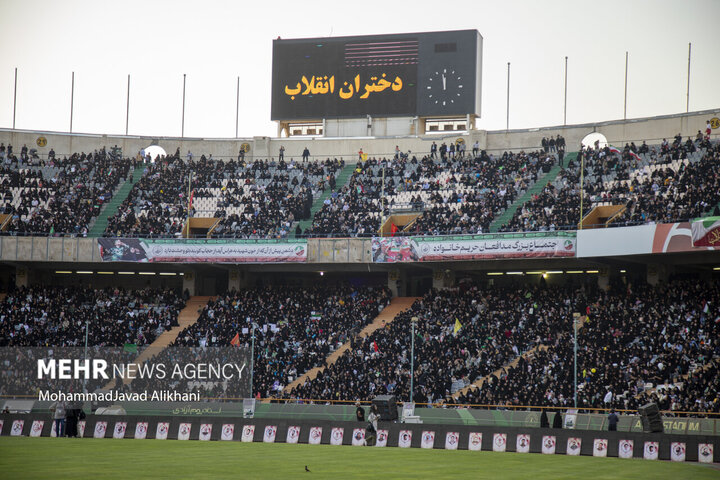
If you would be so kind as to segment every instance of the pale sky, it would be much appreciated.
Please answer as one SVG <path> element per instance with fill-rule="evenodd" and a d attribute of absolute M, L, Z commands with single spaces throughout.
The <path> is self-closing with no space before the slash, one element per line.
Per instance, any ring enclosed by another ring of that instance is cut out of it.
<path fill-rule="evenodd" d="M 717 20 L 720 16 L 720 0 L 482 1 L 309 2 L 276 0 L 267 2 L 213 1 L 0 0 L 0 127 L 12 128 L 14 69 L 18 68 L 16 127 L 22 129 L 69 131 L 71 72 L 75 71 L 74 132 L 121 134 L 125 132 L 127 74 L 131 76 L 129 134 L 136 135 L 179 136 L 181 132 L 182 76 L 187 73 L 185 137 L 235 137 L 236 81 L 240 75 L 240 137 L 276 135 L 276 125 L 270 121 L 270 95 L 272 40 L 277 37 L 292 38 L 475 29 L 484 37 L 483 60 L 482 116 L 477 125 L 481 130 L 505 129 L 507 62 L 511 62 L 510 129 L 562 125 L 563 119 L 564 56 L 569 56 L 567 124 L 622 119 L 625 54 L 629 50 L 628 119 L 684 112 L 686 107 L 688 43 L 692 42 L 692 66 L 690 80 L 690 111 L 720 107 L 720 46 L 717 39 Z"/>

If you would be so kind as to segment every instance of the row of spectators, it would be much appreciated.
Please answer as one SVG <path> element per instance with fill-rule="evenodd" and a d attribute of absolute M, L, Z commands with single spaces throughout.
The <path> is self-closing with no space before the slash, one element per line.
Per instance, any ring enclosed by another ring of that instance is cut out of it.
<path fill-rule="evenodd" d="M 500 227 L 500 231 L 538 231 L 576 229 L 580 221 L 580 165 L 584 164 L 584 214 L 589 213 L 595 205 L 604 203 L 624 206 L 622 212 L 612 219 L 611 226 L 684 221 L 711 213 L 720 201 L 720 144 L 713 145 L 707 140 L 682 142 L 678 135 L 672 144 L 665 141 L 659 148 L 647 146 L 644 142 L 639 148 L 634 145 L 626 145 L 622 151 L 608 147 L 589 148 L 579 153 L 580 158 L 570 162 L 554 181 L 549 182 L 542 191 L 523 204 L 508 222 Z M 699 160 L 690 162 L 690 155 Z"/>
<path fill-rule="evenodd" d="M 88 345 L 121 346 L 127 343 L 140 346 L 151 343 L 157 335 L 177 325 L 177 315 L 184 305 L 184 299 L 171 290 L 126 290 L 119 288 L 97 289 L 74 287 L 33 286 L 20 288 L 7 296 L 0 304 L 0 346 L 85 346 L 85 323 L 89 321 Z"/>
<path fill-rule="evenodd" d="M 212 228 L 211 236 L 239 238 L 283 238 L 293 233 L 308 236 L 373 236 L 390 213 L 401 210 L 424 212 L 400 234 L 430 235 L 487 233 L 493 220 L 557 162 L 551 141 L 546 139 L 543 149 L 535 152 L 506 152 L 496 157 L 474 147 L 471 154 L 462 149 L 451 154 L 420 157 L 400 152 L 393 158 L 359 161 L 347 185 L 336 185 L 336 176 L 345 164 L 340 159 L 311 162 L 263 160 L 216 160 L 209 156 L 181 158 L 179 152 L 148 165 L 124 202 L 110 218 L 105 236 L 180 236 L 188 217 L 211 217 L 221 219 Z M 719 147 L 700 134 L 696 140 L 679 136 L 658 146 L 627 144 L 621 151 L 610 147 L 589 147 L 580 153 L 584 164 L 585 212 L 604 202 L 626 206 L 623 212 L 614 219 L 614 225 L 687 220 L 711 212 L 720 200 L 718 173 Z M 121 158 L 104 148 L 89 154 L 79 153 L 60 160 L 53 155 L 38 161 L 24 151 L 18 159 L 7 146 L 0 160 L 1 212 L 12 216 L 4 231 L 9 233 L 86 235 L 89 227 L 125 177 L 134 180 L 132 168 L 136 161 Z M 558 230 L 575 228 L 580 218 L 580 159 L 563 164 L 564 138 L 553 139 L 563 171 L 527 202 L 499 230 L 504 231 Z M 309 220 L 314 199 L 328 189 L 332 191 L 306 231 L 295 228 L 300 220 Z"/>
<path fill-rule="evenodd" d="M 477 233 L 487 232 L 493 219 L 516 199 L 517 195 L 533 185 L 542 173 L 550 170 L 556 158 L 541 152 L 505 152 L 499 157 L 478 150 L 476 155 L 466 155 L 462 149 L 457 155 L 441 155 L 439 159 L 428 156 L 420 158 L 408 155 L 396 155 L 392 160 L 372 158 L 358 163 L 348 185 L 326 199 L 322 208 L 315 215 L 312 226 L 304 233 L 308 236 L 325 236 L 334 234 L 344 236 L 372 236 L 379 230 L 382 220 L 393 210 L 399 208 L 423 212 L 417 220 L 406 229 L 406 233 L 429 235 Z"/>
<path fill-rule="evenodd" d="M 244 159 L 225 161 L 202 156 L 197 160 L 192 159 L 184 160 L 178 154 L 160 159 L 151 165 L 109 222 L 105 234 L 109 236 L 135 235 L 144 236 L 179 236 L 188 217 L 208 217 L 221 219 L 212 231 L 212 235 L 218 237 L 247 238 L 287 237 L 294 222 L 309 217 L 314 196 L 334 185 L 335 173 L 344 166 L 342 161 L 328 159 L 324 162 L 306 163 L 265 161 L 259 160 L 245 163 Z"/>
<path fill-rule="evenodd" d="M 226 294 L 210 301 L 204 308 L 197 322 L 180 333 L 173 347 L 227 347 L 235 339 L 234 344 L 250 349 L 254 332 L 255 337 L 254 394 L 265 397 L 279 394 L 286 385 L 313 367 L 323 365 L 329 354 L 356 336 L 364 326 L 370 323 L 389 302 L 390 294 L 386 288 L 374 287 L 358 287 L 347 284 L 340 284 L 333 286 L 301 287 L 273 286 L 252 288 Z M 214 391 L 215 396 L 238 397 L 237 393 L 225 386 L 222 391 Z"/>
<path fill-rule="evenodd" d="M 499 288 L 485 289 L 466 284 L 452 290 L 431 292 L 384 328 L 376 332 L 357 348 L 345 354 L 315 379 L 297 387 L 286 397 L 299 399 L 368 400 L 379 394 L 394 394 L 403 399 L 409 398 L 411 317 L 419 317 L 415 332 L 415 401 L 472 404 L 530 405 L 568 407 L 573 406 L 573 312 L 582 313 L 583 323 L 578 334 L 578 403 L 579 407 L 620 408 L 634 409 L 650 400 L 658 400 L 663 407 L 679 411 L 720 412 L 720 396 L 714 358 L 720 357 L 720 309 L 715 299 L 720 297 L 720 283 L 692 281 L 673 282 L 656 286 L 616 284 L 608 292 L 598 288 L 544 287 Z M 489 380 L 480 388 L 472 388 L 456 400 L 451 396 L 457 389 L 490 375 Z M 516 367 L 504 367 L 519 357 Z M 531 351 L 527 360 L 520 355 Z M 706 364 L 711 366 L 704 372 L 700 369 Z M 501 368 L 499 376 L 491 375 Z"/>
<path fill-rule="evenodd" d="M 2 370 L 0 377 L 0 395 L 37 396 L 37 391 L 93 391 L 106 386 L 108 379 L 91 375 L 89 379 L 68 380 L 50 376 L 38 377 L 38 359 L 103 359 L 110 365 L 124 365 L 133 361 L 141 351 L 161 333 L 178 326 L 177 317 L 186 300 L 171 290 L 147 289 L 130 291 L 119 288 L 97 289 L 74 287 L 33 286 L 19 288 L 0 301 L 0 363 Z"/>
<path fill-rule="evenodd" d="M 720 292 L 720 284 L 685 281 L 653 287 L 646 285 L 606 292 L 600 290 L 592 296 L 578 340 L 578 406 L 634 409 L 650 401 L 656 401 L 663 409 L 687 412 L 720 412 L 720 395 L 718 389 L 717 359 L 720 355 L 720 311 L 713 301 Z M 548 350 L 536 352 L 528 361 L 522 359 L 516 367 L 506 369 L 488 385 L 460 396 L 459 403 L 523 405 L 538 405 L 568 407 L 573 406 L 573 334 L 565 329 L 547 340 Z M 703 372 L 702 365 L 709 365 Z"/>
<path fill-rule="evenodd" d="M 39 235 L 86 235 L 91 220 L 98 215 L 103 205 L 111 199 L 120 182 L 128 176 L 133 163 L 131 159 L 116 159 L 103 148 L 88 154 L 78 153 L 62 159 L 51 157 L 33 166 L 13 155 L 7 155 L 0 163 L 0 183 L 2 187 L 1 212 L 12 216 L 5 232 Z"/>

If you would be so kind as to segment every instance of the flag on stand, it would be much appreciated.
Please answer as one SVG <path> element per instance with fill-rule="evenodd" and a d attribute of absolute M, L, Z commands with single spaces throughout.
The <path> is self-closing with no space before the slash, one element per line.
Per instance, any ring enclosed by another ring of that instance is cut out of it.
<path fill-rule="evenodd" d="M 453 333 L 455 336 L 462 327 L 462 324 L 460 323 L 458 318 L 456 318 L 454 328 Z"/>
<path fill-rule="evenodd" d="M 237 347 L 241 344 L 240 343 L 239 333 L 236 333 L 236 334 L 232 340 L 231 340 L 230 344 Z"/>
<path fill-rule="evenodd" d="M 391 222 L 391 236 L 393 236 L 397 233 L 398 229 L 397 225 Z"/>
<path fill-rule="evenodd" d="M 375 352 L 379 352 L 379 349 L 377 344 L 375 340 L 374 342 L 373 340 L 372 345 Z"/>

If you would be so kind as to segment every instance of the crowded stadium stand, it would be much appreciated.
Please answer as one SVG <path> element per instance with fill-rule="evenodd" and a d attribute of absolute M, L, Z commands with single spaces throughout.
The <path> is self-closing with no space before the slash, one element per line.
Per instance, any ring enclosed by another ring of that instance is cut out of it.
<path fill-rule="evenodd" d="M 543 190 L 521 206 L 507 223 L 501 226 L 500 231 L 547 231 L 576 229 L 580 222 L 581 165 L 584 165 L 583 191 L 584 215 L 589 214 L 594 207 L 617 206 L 607 221 L 607 226 L 616 226 L 679 221 L 685 221 L 711 213 L 720 200 L 717 178 L 718 172 L 718 147 L 701 138 L 684 142 L 679 135 L 671 145 L 667 142 L 650 147 L 644 142 L 639 149 L 634 144 L 625 146 L 623 152 L 611 147 L 589 147 L 581 152 L 581 161 L 571 161 L 553 181 L 548 182 Z"/>
<path fill-rule="evenodd" d="M 300 138 L 211 140 L 71 136 L 42 133 L 68 154 L 37 150 L 14 154 L 7 144 L 31 144 L 37 132 L 0 131 L 0 234 L 0 348 L 42 348 L 41 352 L 0 353 L 0 362 L 31 361 L 57 348 L 118 349 L 109 357 L 127 364 L 186 363 L 207 354 L 226 362 L 228 351 L 245 355 L 250 376 L 237 381 L 122 378 L 73 384 L 73 389 L 136 393 L 152 388 L 196 394 L 183 408 L 205 412 L 216 407 L 250 420 L 256 407 L 280 416 L 300 408 L 308 417 L 347 421 L 347 411 L 386 395 L 417 405 L 418 416 L 404 412 L 399 421 L 434 418 L 434 411 L 452 411 L 463 417 L 550 410 L 605 418 L 610 408 L 631 416 L 648 403 L 656 403 L 665 416 L 701 418 L 720 428 L 720 256 L 720 168 L 720 145 L 714 135 L 693 135 L 709 114 L 703 113 L 594 126 L 608 134 L 608 141 L 575 149 L 589 133 L 587 126 L 508 132 L 465 131 L 389 138 Z M 15 401 L 40 388 L 39 383 L 14 381 L 0 388 L 0 394 Z M 136 404 L 117 402 L 119 415 L 159 415 Z M 159 143 L 171 154 L 152 157 L 144 150 Z M 156 412 L 183 411 L 167 402 Z M 15 380 L 25 374 L 20 366 L 13 366 Z"/>
<path fill-rule="evenodd" d="M 3 233 L 30 235 L 87 235 L 90 224 L 98 215 L 104 204 L 110 200 L 119 184 L 128 176 L 133 163 L 106 151 L 104 146 L 88 154 L 81 152 L 61 158 L 53 153 L 42 159 L 35 153 L 31 156 L 27 154 L 27 146 L 23 147 L 20 157 L 12 154 L 11 144 L 6 148 L 3 143 L 3 148 L 0 152 L 0 185 L 2 189 L 2 213 L 8 215 L 8 223 L 3 226 Z"/>

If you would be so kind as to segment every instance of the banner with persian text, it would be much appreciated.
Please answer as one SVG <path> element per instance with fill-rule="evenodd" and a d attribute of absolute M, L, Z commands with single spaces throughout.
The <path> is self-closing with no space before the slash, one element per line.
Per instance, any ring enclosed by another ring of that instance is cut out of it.
<path fill-rule="evenodd" d="M 266 241 L 249 241 L 226 239 L 200 239 L 152 239 L 130 238 L 98 238 L 98 244 L 102 260 L 108 262 L 118 261 L 127 262 L 172 262 L 195 263 L 268 263 L 307 262 L 307 244 L 303 241 L 284 242 Z"/>
<path fill-rule="evenodd" d="M 539 232 L 519 234 L 493 234 L 445 237 L 376 237 L 372 239 L 373 262 L 383 263 L 438 261 L 513 258 L 562 257 L 574 257 L 576 253 L 576 239 L 575 232 Z"/>

